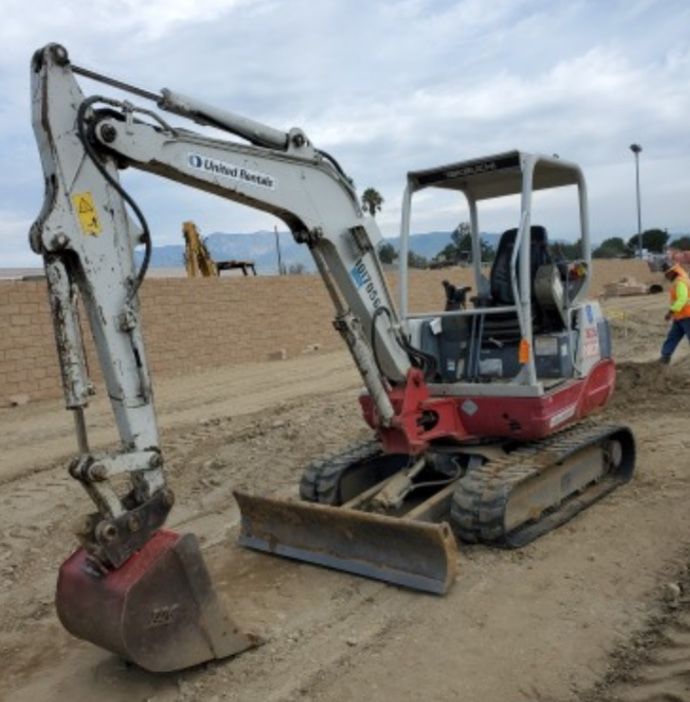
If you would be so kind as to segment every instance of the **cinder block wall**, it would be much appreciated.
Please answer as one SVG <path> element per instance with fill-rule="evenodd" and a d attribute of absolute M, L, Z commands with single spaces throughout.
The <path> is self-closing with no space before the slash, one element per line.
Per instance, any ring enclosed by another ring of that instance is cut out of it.
<path fill-rule="evenodd" d="M 290 358 L 299 355 L 310 345 L 318 344 L 323 352 L 343 348 L 342 341 L 331 325 L 333 309 L 319 276 L 224 278 L 219 279 L 151 278 L 144 282 L 141 293 L 147 354 L 155 377 L 187 373 L 220 366 L 265 360 L 270 353 L 284 348 Z M 0 405 L 13 395 L 26 394 L 32 399 L 57 397 L 62 393 L 45 281 L 0 281 Z M 448 279 L 457 284 L 471 284 L 471 270 L 456 268 L 433 271 L 412 271 L 410 275 L 410 307 L 416 311 L 429 311 L 443 308 L 442 279 Z M 628 275 L 642 282 L 650 282 L 661 277 L 649 273 L 645 263 L 634 261 L 596 261 L 591 295 L 600 295 L 604 284 Z M 83 318 L 88 358 L 94 381 L 101 382 L 87 323 Z M 391 274 L 388 280 L 397 300 L 397 278 Z"/>

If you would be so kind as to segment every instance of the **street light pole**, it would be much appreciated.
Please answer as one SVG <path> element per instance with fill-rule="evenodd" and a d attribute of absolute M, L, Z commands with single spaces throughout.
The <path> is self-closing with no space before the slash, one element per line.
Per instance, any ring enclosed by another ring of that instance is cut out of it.
<path fill-rule="evenodd" d="M 635 157 L 636 179 L 636 189 L 637 211 L 638 235 L 639 258 L 642 258 L 643 247 L 642 236 L 641 213 L 640 185 L 639 172 L 639 155 L 643 148 L 638 144 L 634 143 L 629 146 Z"/>

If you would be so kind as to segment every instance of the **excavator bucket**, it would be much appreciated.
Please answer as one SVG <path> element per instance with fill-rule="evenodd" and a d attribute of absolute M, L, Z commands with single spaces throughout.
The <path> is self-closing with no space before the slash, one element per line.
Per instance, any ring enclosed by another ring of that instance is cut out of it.
<path fill-rule="evenodd" d="M 456 542 L 447 523 L 438 524 L 388 516 L 347 508 L 253 496 L 235 492 L 242 516 L 239 543 L 243 546 L 356 574 L 435 594 L 445 594 L 456 576 L 458 556 Z"/>
<path fill-rule="evenodd" d="M 151 672 L 166 672 L 187 668 L 209 660 L 227 657 L 259 644 L 259 639 L 251 634 L 242 633 L 225 612 L 214 591 L 196 538 L 191 534 L 182 535 L 163 529 L 157 532 L 142 549 L 117 570 L 101 574 L 89 561 L 85 549 L 79 549 L 61 566 L 58 579 L 56 601 L 59 618 L 69 632 L 117 654 Z"/>

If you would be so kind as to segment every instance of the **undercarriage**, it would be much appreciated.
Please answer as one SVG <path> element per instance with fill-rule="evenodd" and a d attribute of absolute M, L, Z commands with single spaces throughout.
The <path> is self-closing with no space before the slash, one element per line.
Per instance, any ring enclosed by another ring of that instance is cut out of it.
<path fill-rule="evenodd" d="M 453 532 L 462 541 L 511 548 L 520 547 L 562 524 L 633 477 L 635 455 L 634 441 L 629 428 L 582 422 L 544 440 L 521 442 L 508 440 L 465 446 L 436 446 L 419 458 L 383 453 L 377 441 L 366 442 L 309 465 L 300 482 L 301 503 L 237 494 L 243 516 L 240 543 L 251 548 L 352 572 L 412 588 L 442 594 L 450 587 L 457 562 L 457 548 L 449 533 Z"/>

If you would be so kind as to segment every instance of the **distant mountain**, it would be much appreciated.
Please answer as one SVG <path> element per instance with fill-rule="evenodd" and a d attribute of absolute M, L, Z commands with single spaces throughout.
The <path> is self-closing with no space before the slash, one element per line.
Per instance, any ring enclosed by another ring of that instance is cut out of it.
<path fill-rule="evenodd" d="M 230 259 L 254 261 L 258 274 L 276 274 L 278 269 L 275 233 L 268 231 L 260 231 L 249 234 L 223 233 L 217 232 L 203 238 L 213 259 L 217 261 L 232 260 Z M 315 270 L 312 258 L 306 246 L 298 245 L 289 232 L 279 232 L 278 236 L 283 266 L 289 267 L 294 264 L 302 264 L 308 272 Z M 184 266 L 184 244 L 154 247 L 152 251 L 151 266 L 171 268 Z M 141 260 L 142 253 L 137 251 L 137 259 Z"/>
<path fill-rule="evenodd" d="M 276 274 L 278 270 L 275 233 L 270 231 L 259 231 L 247 234 L 215 232 L 207 236 L 204 240 L 214 260 L 218 261 L 234 259 L 254 261 L 258 274 Z M 291 265 L 302 264 L 307 272 L 312 272 L 316 270 L 307 246 L 297 244 L 289 232 L 279 232 L 278 236 L 283 264 L 288 269 Z M 451 232 L 430 232 L 410 235 L 410 249 L 418 254 L 430 259 L 440 252 L 451 240 Z M 175 268 L 184 266 L 184 244 L 174 245 L 154 246 L 152 251 L 151 266 L 158 268 Z M 498 234 L 484 233 L 481 238 L 491 246 L 495 247 L 500 237 Z M 399 250 L 400 237 L 383 239 Z M 139 264 L 143 254 L 137 250 L 136 257 Z"/>

